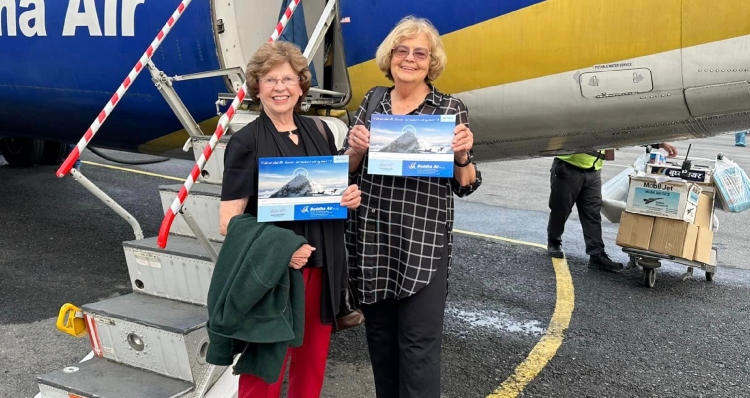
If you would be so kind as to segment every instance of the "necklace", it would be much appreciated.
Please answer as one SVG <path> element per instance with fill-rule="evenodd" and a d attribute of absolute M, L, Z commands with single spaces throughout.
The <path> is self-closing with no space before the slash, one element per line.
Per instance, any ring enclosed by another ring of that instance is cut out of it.
<path fill-rule="evenodd" d="M 289 137 L 293 137 L 292 136 L 297 134 L 297 130 L 287 131 Z"/>

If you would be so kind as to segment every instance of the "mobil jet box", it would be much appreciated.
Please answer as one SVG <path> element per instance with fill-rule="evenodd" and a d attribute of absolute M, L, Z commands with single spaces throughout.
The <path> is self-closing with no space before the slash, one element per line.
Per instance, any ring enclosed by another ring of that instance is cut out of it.
<path fill-rule="evenodd" d="M 702 189 L 699 185 L 677 179 L 658 177 L 637 177 L 631 176 L 630 180 L 626 211 L 633 213 L 679 220 L 685 221 L 690 223 L 694 223 L 698 203 Z"/>

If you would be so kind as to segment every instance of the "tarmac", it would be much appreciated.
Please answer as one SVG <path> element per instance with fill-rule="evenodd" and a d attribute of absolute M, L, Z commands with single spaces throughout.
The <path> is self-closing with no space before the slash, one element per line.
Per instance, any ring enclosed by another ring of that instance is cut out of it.
<path fill-rule="evenodd" d="M 645 288 L 641 269 L 631 268 L 617 274 L 589 270 L 579 224 L 574 213 L 567 225 L 563 243 L 567 261 L 553 263 L 545 251 L 550 158 L 478 164 L 484 178 L 483 186 L 473 195 L 457 200 L 455 248 L 446 315 L 442 361 L 443 397 L 744 397 L 750 380 L 750 356 L 746 355 L 750 332 L 750 244 L 746 238 L 750 213 L 718 213 L 720 228 L 715 237 L 720 265 L 713 282 L 708 283 L 698 269 L 692 279 L 681 280 L 686 266 L 665 262 L 653 289 Z M 81 360 L 90 350 L 88 338 L 77 339 L 59 332 L 54 327 L 57 311 L 66 301 L 80 305 L 132 292 L 121 242 L 134 239 L 131 227 L 70 177 L 56 179 L 55 167 L 9 168 L 0 157 L 0 224 L 4 232 L 0 238 L 0 369 L 0 397 L 33 397 L 38 391 L 35 377 Z M 165 178 L 105 167 L 109 165 L 183 179 L 193 163 L 181 160 L 142 166 L 117 165 L 85 152 L 82 172 L 135 216 L 147 237 L 156 235 L 163 215 L 157 186 L 176 183 Z M 334 334 L 323 397 L 375 396 L 363 327 Z M 714 158 L 720 151 L 743 167 L 750 166 L 750 148 L 734 147 L 732 134 L 718 137 L 675 143 L 682 155 L 692 142 L 691 156 Z M 628 148 L 617 151 L 616 161 L 608 162 L 603 171 L 604 181 L 621 172 L 644 148 Z M 618 225 L 603 221 L 606 249 L 614 259 L 625 263 L 628 259 L 614 243 Z M 143 159 L 147 156 L 111 152 L 119 158 Z"/>

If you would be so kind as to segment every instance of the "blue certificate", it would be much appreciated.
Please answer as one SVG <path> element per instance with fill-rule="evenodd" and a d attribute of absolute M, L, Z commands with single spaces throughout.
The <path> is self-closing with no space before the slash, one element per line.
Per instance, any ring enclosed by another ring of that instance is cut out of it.
<path fill-rule="evenodd" d="M 375 114 L 371 116 L 370 139 L 370 146 L 368 154 L 368 174 L 403 176 L 434 177 L 452 177 L 454 153 L 451 147 L 456 123 L 456 115 L 396 115 Z"/>
<path fill-rule="evenodd" d="M 317 157 L 298 157 L 264 158 L 259 159 L 258 195 L 258 221 L 265 222 L 334 219 L 345 219 L 347 215 L 347 208 L 340 205 L 343 193 L 348 187 L 349 156 L 319 156 Z"/>

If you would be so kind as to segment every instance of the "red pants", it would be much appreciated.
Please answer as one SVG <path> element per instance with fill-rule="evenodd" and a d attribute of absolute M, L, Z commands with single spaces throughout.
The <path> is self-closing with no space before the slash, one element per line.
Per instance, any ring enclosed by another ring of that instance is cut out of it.
<path fill-rule="evenodd" d="M 289 373 L 288 398 L 319 398 L 324 380 L 332 326 L 321 324 L 320 318 L 323 277 L 323 268 L 303 268 L 303 275 L 305 290 L 305 320 L 303 344 L 299 347 L 288 349 L 279 378 L 275 383 L 269 385 L 256 376 L 245 374 L 240 375 L 239 384 L 238 398 L 275 398 L 280 396 L 283 378 L 287 361 L 291 358 Z"/>

